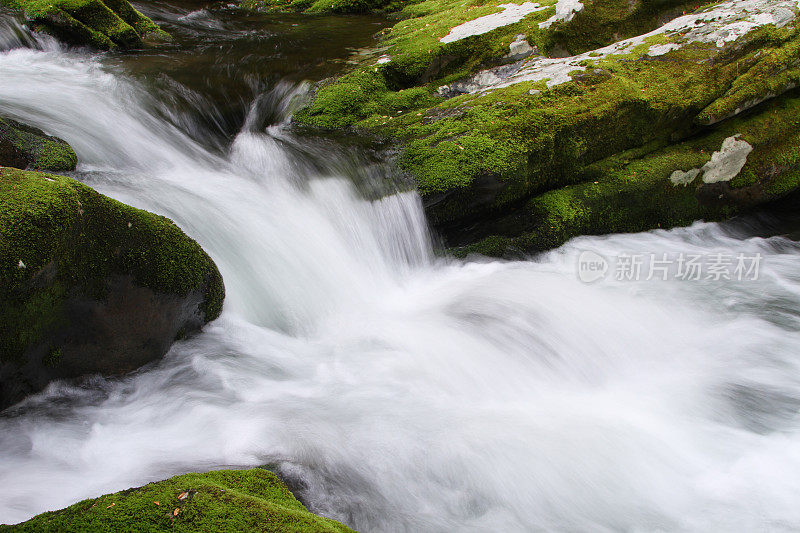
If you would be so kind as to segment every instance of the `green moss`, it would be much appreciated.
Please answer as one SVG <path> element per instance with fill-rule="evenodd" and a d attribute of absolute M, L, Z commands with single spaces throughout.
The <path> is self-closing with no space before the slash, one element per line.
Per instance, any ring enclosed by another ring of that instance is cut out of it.
<path fill-rule="evenodd" d="M 224 286 L 216 266 L 199 246 L 168 219 L 126 205 L 101 195 L 71 178 L 0 167 L 0 329 L 3 333 L 0 337 L 2 359 L 19 357 L 25 349 L 64 320 L 63 306 L 68 296 L 77 294 L 102 298 L 106 280 L 113 275 L 130 275 L 137 284 L 160 293 L 181 295 L 200 290 L 206 295 L 203 304 L 206 322 L 219 316 L 224 298 Z"/>
<path fill-rule="evenodd" d="M 198 474 L 186 474 L 163 481 L 80 502 L 63 510 L 44 513 L 24 523 L 13 526 L 0 526 L 0 531 L 17 532 L 114 532 L 118 531 L 141 532 L 242 532 L 246 531 L 312 533 L 353 531 L 336 521 L 312 514 L 300 503 L 274 474 L 264 469 L 224 470 Z"/>
<path fill-rule="evenodd" d="M 385 11 L 392 11 L 402 6 L 404 0 L 244 0 L 239 4 L 246 8 L 277 12 L 331 13 L 336 14 L 352 14 Z"/>
<path fill-rule="evenodd" d="M 578 54 L 599 48 L 613 42 L 650 32 L 662 24 L 665 19 L 691 12 L 698 7 L 709 2 L 706 0 L 588 0 L 583 2 L 584 6 L 569 23 L 558 22 L 546 37 L 545 48 L 550 49 L 557 47 L 567 50 L 571 54 Z"/>
<path fill-rule="evenodd" d="M 444 99 L 437 89 L 481 70 L 502 64 L 510 43 L 520 34 L 541 50 L 582 52 L 652 30 L 666 19 L 703 6 L 704 2 L 689 0 L 636 1 L 586 0 L 584 10 L 571 20 L 540 29 L 539 23 L 554 14 L 554 2 L 513 24 L 448 44 L 440 41 L 456 25 L 500 10 L 500 1 L 426 0 L 406 5 L 399 14 L 403 19 L 380 35 L 381 51 L 390 61 L 366 59 L 341 78 L 320 88 L 312 102 L 295 116 L 296 122 L 325 129 L 356 128 L 399 144 L 398 164 L 415 179 L 426 202 L 429 219 L 438 228 L 481 225 L 506 218 L 489 248 L 496 249 L 527 231 L 532 241 L 556 244 L 581 232 L 631 231 L 688 222 L 702 216 L 716 217 L 792 190 L 797 160 L 793 113 L 769 107 L 783 122 L 766 120 L 743 122 L 742 111 L 800 84 L 800 33 L 796 22 L 779 29 L 767 24 L 721 48 L 712 43 L 688 43 L 682 33 L 651 35 L 637 45 L 617 54 L 590 53 L 570 75 L 572 80 L 549 88 L 546 80 L 517 83 L 507 87 Z M 701 166 L 719 146 L 724 136 L 738 135 L 757 146 L 743 171 L 730 183 L 726 209 L 698 207 L 695 192 L 679 194 L 663 184 L 671 172 L 691 163 Z M 666 149 L 652 169 L 636 170 L 639 179 L 628 182 L 595 175 L 597 167 L 621 154 L 637 160 Z M 680 48 L 654 58 L 647 54 L 651 45 L 676 42 Z M 515 210 L 527 201 L 528 225 L 521 224 Z M 688 139 L 702 139 L 708 145 L 678 145 Z M 616 218 L 602 205 L 616 205 L 621 217 Z M 661 196 L 669 207 L 651 205 L 653 199 Z M 641 209 L 627 206 L 626 202 L 642 203 Z"/>
<path fill-rule="evenodd" d="M 765 193 L 774 197 L 782 197 L 796 190 L 800 185 L 800 171 L 796 170 L 792 170 L 776 176 L 769 182 L 765 188 Z"/>
<path fill-rule="evenodd" d="M 690 124 L 691 117 L 713 99 L 716 81 L 690 81 L 687 69 L 697 75 L 701 69 L 690 55 L 687 59 L 677 56 L 656 65 L 648 60 L 602 62 L 599 76 L 587 76 L 540 94 L 530 95 L 531 83 L 521 83 L 481 96 L 466 95 L 452 99 L 427 111 L 427 116 L 444 116 L 441 120 L 426 120 L 415 115 L 399 118 L 391 129 L 400 139 L 407 139 L 401 162 L 417 179 L 423 193 L 439 191 L 467 185 L 480 172 L 492 172 L 516 182 L 518 192 L 507 199 L 570 182 L 576 170 L 611 154 L 671 135 Z M 460 152 L 441 148 L 455 141 L 465 148 Z M 459 106 L 463 111 L 450 118 L 445 110 Z M 488 157 L 486 147 L 490 147 L 494 154 Z"/>
<path fill-rule="evenodd" d="M 382 33 L 380 41 L 392 61 L 378 66 L 368 61 L 356 70 L 376 72 L 383 77 L 388 90 L 399 90 L 422 84 L 432 90 L 437 86 L 494 64 L 508 52 L 510 43 L 520 34 L 544 51 L 564 43 L 553 35 L 568 28 L 577 34 L 593 36 L 583 47 L 594 43 L 607 44 L 619 38 L 619 32 L 611 32 L 610 28 L 626 22 L 632 35 L 637 33 L 634 28 L 647 32 L 658 16 L 678 6 L 694 4 L 680 0 L 636 3 L 634 10 L 628 1 L 587 2 L 587 15 L 567 24 L 557 24 L 552 28 L 540 28 L 538 24 L 554 14 L 555 0 L 540 2 L 548 8 L 530 14 L 517 23 L 501 27 L 485 34 L 446 43 L 439 41 L 453 28 L 465 22 L 500 11 L 503 0 L 426 0 L 396 5 L 401 9 L 397 14 L 402 20 Z M 331 105 L 326 111 L 328 118 L 326 124 L 352 124 L 354 118 L 367 118 L 369 111 L 347 106 L 344 114 L 342 107 L 333 102 L 338 96 L 352 100 L 348 92 L 331 87 L 328 94 L 320 90 L 319 97 L 325 101 L 314 105 L 319 109 Z M 610 31 L 597 33 L 596 26 L 599 12 L 603 15 L 602 22 Z M 379 101 L 386 90 L 371 94 L 370 101 Z M 351 80 L 341 80 L 352 90 Z M 285 5 L 284 0 L 273 0 L 274 3 Z M 418 109 L 427 105 L 420 102 Z M 363 87 L 369 94 L 368 84 Z"/>
<path fill-rule="evenodd" d="M 366 13 L 386 9 L 389 5 L 399 3 L 393 0 L 317 0 L 310 5 L 306 11 L 313 13 Z"/>
<path fill-rule="evenodd" d="M 46 366 L 53 367 L 57 366 L 60 362 L 62 357 L 62 352 L 60 348 L 52 348 L 49 352 L 45 358 L 44 357 L 43 364 Z"/>
<path fill-rule="evenodd" d="M 752 106 L 769 97 L 781 94 L 789 88 L 800 86 L 800 68 L 797 61 L 800 56 L 800 37 L 790 30 L 785 28 L 780 30 L 770 26 L 761 30 L 753 39 L 754 44 L 759 43 L 757 60 L 738 62 L 737 67 L 741 73 L 722 96 L 710 104 L 695 118 L 699 124 L 712 124 L 733 116 L 742 110 Z"/>
<path fill-rule="evenodd" d="M 312 104 L 302 109 L 296 114 L 297 120 L 313 126 L 325 129 L 334 129 L 352 126 L 366 116 L 365 106 L 376 97 L 384 96 L 388 91 L 385 80 L 373 71 L 366 70 L 353 72 L 340 78 L 336 83 L 322 87 L 318 91 Z"/>
<path fill-rule="evenodd" d="M 48 170 L 52 171 L 65 170 L 74 170 L 77 164 L 77 158 L 75 153 L 71 147 L 63 143 L 48 142 L 40 145 L 37 151 L 36 159 L 30 168 L 37 170 Z"/>
<path fill-rule="evenodd" d="M 675 169 L 700 167 L 710 157 L 683 150 L 667 150 L 626 164 L 624 154 L 586 171 L 604 176 L 602 181 L 588 182 L 564 187 L 541 194 L 528 201 L 516 216 L 513 226 L 508 228 L 518 235 L 510 236 L 492 236 L 454 251 L 458 257 L 473 253 L 495 256 L 512 256 L 554 248 L 576 236 L 638 231 L 686 225 L 700 218 L 720 219 L 733 213 L 725 206 L 702 206 L 696 196 L 694 187 L 673 186 L 668 177 Z M 504 224 L 501 220 L 497 225 L 502 228 Z"/>
<path fill-rule="evenodd" d="M 667 42 L 665 35 L 653 35 L 635 48 L 624 53 L 586 60 L 585 71 L 573 74 L 574 81 L 548 89 L 545 83 L 520 83 L 485 94 L 466 95 L 444 100 L 433 94 L 438 81 L 410 89 L 397 90 L 396 55 L 388 65 L 364 67 L 321 89 L 311 105 L 296 115 L 297 122 L 329 128 L 344 126 L 362 128 L 402 142 L 403 148 L 398 162 L 415 178 L 424 196 L 468 189 L 479 176 L 494 175 L 505 185 L 480 209 L 491 212 L 525 197 L 579 181 L 578 173 L 584 167 L 616 153 L 655 142 L 671 142 L 694 135 L 700 128 L 696 120 L 711 107 L 732 99 L 730 92 L 748 76 L 762 80 L 755 72 L 772 72 L 800 56 L 794 44 L 798 30 L 788 27 L 779 31 L 768 28 L 744 38 L 734 48 L 721 50 L 713 44 L 693 43 L 659 58 L 645 55 L 650 46 Z M 434 224 L 475 216 L 475 204 L 461 194 L 428 209 Z M 396 111 L 387 103 L 411 90 L 415 95 Z M 422 10 L 428 4 L 420 3 L 405 9 Z M 480 47 L 477 38 L 466 47 Z M 781 92 L 786 86 L 786 80 L 779 82 Z M 430 32 L 440 35 L 440 26 Z"/>
<path fill-rule="evenodd" d="M 169 35 L 158 27 L 154 22 L 133 8 L 127 0 L 0 0 L 0 4 L 23 11 L 34 27 L 52 34 L 72 44 L 85 44 L 104 50 L 120 47 L 126 48 L 140 46 L 149 42 L 168 40 Z"/>
<path fill-rule="evenodd" d="M 673 144 L 663 141 L 620 153 L 583 168 L 577 175 L 583 182 L 536 195 L 514 214 L 486 223 L 495 231 L 507 234 L 487 237 L 474 244 L 455 250 L 456 255 L 463 256 L 472 253 L 505 257 L 557 247 L 574 236 L 638 231 L 686 225 L 698 219 L 719 220 L 759 204 L 780 198 L 800 186 L 800 92 L 795 91 L 725 123 L 702 135 L 681 143 Z M 730 182 L 710 186 L 702 182 L 702 175 L 686 186 L 672 184 L 669 178 L 674 171 L 701 168 L 721 146 L 725 139 L 735 135 L 754 146 L 742 171 Z"/>
<path fill-rule="evenodd" d="M 0 117 L 0 165 L 15 166 L 26 166 L 31 169 L 49 171 L 70 171 L 75 169 L 77 164 L 77 157 L 74 151 L 67 143 L 60 139 L 48 136 L 39 130 L 35 129 L 12 120 Z"/>

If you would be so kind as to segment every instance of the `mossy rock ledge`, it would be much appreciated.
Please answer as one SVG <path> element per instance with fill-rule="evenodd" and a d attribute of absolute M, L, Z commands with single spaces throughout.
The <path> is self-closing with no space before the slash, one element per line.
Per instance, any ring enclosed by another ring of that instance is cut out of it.
<path fill-rule="evenodd" d="M 101 50 L 136 48 L 157 44 L 169 40 L 171 36 L 149 18 L 138 11 L 126 0 L 0 0 L 0 4 L 23 13 L 29 26 L 34 30 L 50 34 L 68 44 L 79 46 L 88 46 Z"/>
<path fill-rule="evenodd" d="M 0 117 L 0 165 L 25 169 L 57 172 L 75 170 L 77 163 L 77 156 L 72 148 L 64 141 L 58 138 L 47 135 L 39 129 L 26 125 L 4 117 Z"/>
<path fill-rule="evenodd" d="M 296 499 L 276 475 L 264 469 L 257 468 L 249 470 L 227 470 L 177 476 L 167 480 L 83 501 L 62 510 L 43 513 L 26 522 L 12 526 L 0 526 L 0 532 L 76 532 L 184 532 L 233 533 L 257 531 L 267 533 L 352 533 L 351 529 L 336 521 L 312 514 Z"/>
<path fill-rule="evenodd" d="M 509 256 L 547 249 L 577 235 L 643 230 L 725 218 L 786 195 L 800 186 L 800 131 L 797 118 L 800 81 L 800 12 L 794 0 L 731 0 L 711 2 L 684 0 L 541 0 L 426 0 L 404 3 L 396 14 L 400 20 L 379 34 L 372 55 L 360 51 L 356 64 L 338 78 L 320 82 L 311 101 L 293 116 L 297 127 L 324 130 L 352 129 L 399 146 L 397 163 L 417 182 L 431 222 L 459 255 L 471 252 Z"/>
<path fill-rule="evenodd" d="M 162 357 L 177 338 L 194 331 L 220 314 L 224 295 L 224 283 L 214 263 L 194 240 L 190 239 L 169 219 L 117 202 L 70 178 L 62 176 L 0 167 L 0 408 L 6 408 L 31 393 L 42 390 L 50 381 L 92 374 L 120 375 Z"/>

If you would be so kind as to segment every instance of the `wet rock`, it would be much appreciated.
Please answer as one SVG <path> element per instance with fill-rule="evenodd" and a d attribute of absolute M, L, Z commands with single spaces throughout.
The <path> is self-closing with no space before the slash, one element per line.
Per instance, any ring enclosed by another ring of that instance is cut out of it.
<path fill-rule="evenodd" d="M 126 0 L 54 0 L 46 3 L 36 0 L 0 0 L 0 4 L 23 12 L 29 24 L 33 29 L 50 34 L 71 45 L 86 45 L 103 50 L 140 47 L 169 40 L 170 36 L 150 19 L 139 12 Z"/>
<path fill-rule="evenodd" d="M 162 357 L 176 339 L 193 332 L 220 314 L 225 288 L 216 266 L 198 245 L 169 220 L 107 198 L 70 178 L 0 167 L 0 409 L 44 388 L 50 381 L 93 374 L 108 376 L 123 374 Z"/>
<path fill-rule="evenodd" d="M 6 118 L 0 117 L 0 166 L 5 166 L 25 169 L 49 171 L 70 171 L 75 169 L 77 164 L 77 156 L 71 147 L 63 140 L 49 136 L 40 130 Z"/>

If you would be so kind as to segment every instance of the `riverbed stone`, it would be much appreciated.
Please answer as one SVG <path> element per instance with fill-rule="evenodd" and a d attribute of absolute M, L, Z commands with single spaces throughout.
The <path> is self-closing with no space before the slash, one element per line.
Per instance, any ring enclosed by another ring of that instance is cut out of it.
<path fill-rule="evenodd" d="M 380 47 L 388 62 L 368 57 L 338 78 L 320 83 L 311 102 L 294 116 L 297 126 L 324 129 L 350 128 L 398 145 L 398 164 L 417 182 L 430 220 L 451 246 L 462 247 L 492 237 L 495 242 L 512 239 L 530 251 L 561 243 L 570 236 L 680 225 L 699 219 L 723 219 L 794 191 L 800 159 L 795 128 L 796 87 L 800 86 L 800 33 L 795 0 L 730 0 L 708 3 L 685 1 L 659 2 L 600 0 L 580 2 L 538 2 L 542 7 L 487 32 L 447 39 L 454 29 L 510 9 L 505 1 L 475 2 L 428 0 L 403 7 L 400 21 L 379 35 Z M 630 164 L 671 152 L 669 168 L 658 167 L 659 186 L 643 195 L 640 170 L 621 181 L 594 170 L 620 156 Z M 678 200 L 670 178 L 676 171 L 691 172 L 706 165 L 707 181 L 683 179 Z M 552 215 L 560 218 L 556 239 L 530 233 L 535 215 L 543 225 Z M 603 205 L 622 205 L 633 199 L 644 204 L 620 217 L 598 216 Z M 541 53 L 508 64 L 509 50 L 522 39 Z M 691 139 L 707 139 L 704 155 L 684 158 L 683 143 Z M 602 191 L 594 202 L 558 202 L 579 187 L 582 195 L 590 195 L 597 185 Z M 686 202 L 670 217 L 653 216 L 669 201 Z M 729 152 L 729 148 L 752 145 L 752 154 Z M 715 151 L 725 168 L 710 161 Z M 772 165 L 763 161 L 767 156 L 779 158 Z M 774 132 L 760 128 L 771 121 Z M 738 135 L 725 148 L 723 140 Z"/>
<path fill-rule="evenodd" d="M 220 314 L 225 289 L 217 267 L 197 243 L 188 237 L 169 219 L 119 203 L 70 178 L 62 176 L 0 167 L 0 409 L 44 388 L 50 381 L 94 374 L 109 376 L 123 374 L 162 357 L 175 340 L 195 331 Z"/>
<path fill-rule="evenodd" d="M 26 169 L 58 172 L 75 170 L 77 163 L 77 156 L 72 148 L 64 141 L 58 138 L 46 135 L 43 131 L 7 118 L 0 117 L 0 166 L 6 166 Z"/>
<path fill-rule="evenodd" d="M 353 532 L 350 528 L 334 520 L 313 514 L 295 498 L 283 482 L 273 473 L 261 468 L 246 470 L 226 470 L 180 475 L 169 479 L 82 501 L 62 510 L 46 512 L 18 525 L 6 526 L 0 525 L 0 532 L 77 532 L 98 531 L 159 532 L 234 532 L 257 531 L 267 533 L 340 533 Z"/>

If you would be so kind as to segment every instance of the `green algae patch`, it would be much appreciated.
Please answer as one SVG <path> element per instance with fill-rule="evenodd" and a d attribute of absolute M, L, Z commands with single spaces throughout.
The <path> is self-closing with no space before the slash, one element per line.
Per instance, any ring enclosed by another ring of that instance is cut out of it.
<path fill-rule="evenodd" d="M 224 297 L 224 283 L 212 260 L 193 239 L 188 238 L 171 220 L 115 201 L 68 177 L 0 167 L 0 409 L 45 386 L 51 379 L 75 377 L 90 373 L 117 374 L 127 372 L 164 355 L 180 330 L 194 331 L 220 314 Z"/>
<path fill-rule="evenodd" d="M 88 45 L 101 50 L 138 47 L 167 40 L 171 37 L 149 18 L 139 12 L 126 0 L 0 0 L 0 4 L 23 12 L 33 28 L 49 33 L 66 42 L 76 45 Z"/>
<path fill-rule="evenodd" d="M 310 533 L 353 532 L 350 528 L 333 520 L 312 514 L 298 501 L 276 475 L 264 469 L 224 470 L 198 474 L 189 474 L 81 502 L 62 510 L 44 513 L 24 523 L 13 526 L 0 526 L 0 531 L 17 532 L 105 532 L 118 531 L 141 532 L 242 532 L 246 531 Z"/>

